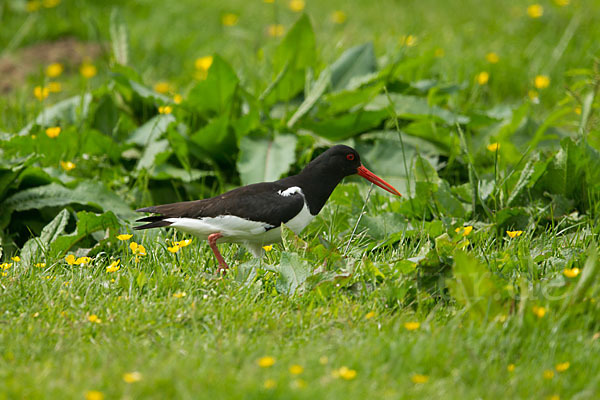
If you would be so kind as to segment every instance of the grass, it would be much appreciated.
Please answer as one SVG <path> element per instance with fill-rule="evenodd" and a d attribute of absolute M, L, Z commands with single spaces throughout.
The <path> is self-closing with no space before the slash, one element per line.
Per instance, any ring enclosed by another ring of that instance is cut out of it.
<path fill-rule="evenodd" d="M 328 65 L 351 46 L 372 40 L 381 65 L 400 50 L 407 58 L 397 84 L 433 79 L 458 87 L 440 106 L 472 116 L 464 145 L 450 128 L 441 129 L 438 121 L 428 121 L 443 136 L 448 131 L 451 151 L 435 154 L 435 168 L 419 158 L 411 169 L 413 201 L 395 200 L 375 189 L 360 224 L 356 224 L 369 190 L 364 181 L 348 179 L 335 192 L 325 208 L 298 239 L 290 236 L 268 253 L 253 276 L 251 256 L 237 245 L 221 245 L 221 250 L 234 269 L 223 278 L 216 277 L 213 256 L 205 242 L 196 241 L 173 254 L 167 250 L 175 236 L 171 231 L 137 233 L 130 239 L 120 242 L 113 237 L 130 229 L 125 225 L 93 233 L 80 241 L 82 249 L 108 237 L 89 265 L 71 265 L 50 250 L 36 256 L 47 265 L 37 267 L 10 259 L 12 241 L 24 245 L 23 231 L 35 237 L 64 205 L 41 207 L 0 218 L 0 243 L 4 248 L 0 284 L 0 399 L 25 398 L 192 398 L 487 398 L 594 399 L 600 395 L 600 286 L 598 271 L 597 183 L 582 171 L 595 169 L 596 150 L 582 151 L 598 143 L 597 100 L 592 99 L 590 121 L 576 134 L 583 121 L 571 109 L 585 104 L 579 95 L 599 80 L 593 62 L 600 49 L 596 2 L 543 2 L 544 16 L 536 20 L 526 15 L 529 2 L 433 1 L 336 1 L 305 4 L 316 34 L 320 66 Z M 38 42 L 71 36 L 109 48 L 110 11 L 116 6 L 130 33 L 130 62 L 146 84 L 168 81 L 175 92 L 186 94 L 196 83 L 193 60 L 218 51 L 233 67 L 248 91 L 261 94 L 274 77 L 270 61 L 279 40 L 264 33 L 268 24 L 281 23 L 288 31 L 298 16 L 283 3 L 182 1 L 167 5 L 159 1 L 107 2 L 64 0 L 58 6 L 29 13 L 18 11 L 25 4 L 17 1 L 0 5 L 0 55 L 11 57 Z M 200 184 L 173 179 L 159 180 L 122 153 L 136 149 L 121 142 L 92 142 L 108 154 L 97 154 L 79 138 L 97 128 L 93 116 L 63 127 L 61 154 L 45 153 L 43 144 L 33 147 L 40 158 L 17 189 L 26 190 L 41 181 L 73 186 L 83 179 L 101 180 L 129 206 L 141 206 L 152 199 L 186 195 L 201 197 L 240 183 L 234 169 Z M 20 130 L 45 106 L 32 98 L 33 86 L 43 83 L 44 59 L 0 101 L 1 158 L 13 156 Z M 48 104 L 92 89 L 95 108 L 102 98 L 121 96 L 108 68 L 114 61 L 107 55 L 94 60 L 100 74 L 87 82 L 77 75 L 78 64 L 66 64 L 62 92 L 50 95 Z M 507 206 L 517 179 L 526 169 L 516 157 L 544 121 L 553 127 L 531 170 L 551 176 L 545 186 L 524 178 L 528 191 Z M 312 269 L 325 264 L 334 277 L 316 274 L 294 296 L 284 294 L 283 267 L 297 272 L 307 265 Z M 299 137 L 298 169 L 326 139 L 294 131 Z M 124 136 L 143 123 L 119 107 L 119 126 L 111 134 Z M 403 133 L 409 154 L 442 148 L 447 138 L 416 143 Z M 522 110 L 530 119 L 510 118 L 486 127 L 487 111 Z M 561 136 L 581 139 L 553 161 Z M 289 132 L 275 112 L 264 130 Z M 240 15 L 236 27 L 222 27 L 220 19 L 227 11 Z M 71 175 L 54 165 L 67 156 L 78 163 Z M 333 24 L 329 18 L 333 10 L 343 10 L 349 19 L 342 25 Z M 144 245 L 148 254 L 136 258 L 128 246 L 133 241 Z M 550 86 L 539 90 L 533 87 L 536 75 L 548 75 Z M 493 139 L 503 143 L 492 159 L 486 146 Z M 68 203 L 69 215 L 94 206 Z M 401 36 L 414 35 L 416 46 L 401 46 Z M 457 197 L 465 210 L 461 217 L 452 213 Z M 477 85 L 476 75 L 489 71 L 489 82 Z M 109 273 L 105 267 L 120 259 L 120 270 Z M 500 56 L 498 64 L 485 61 L 490 51 Z M 371 162 L 380 168 L 391 167 L 375 155 Z M 191 166 L 205 170 L 214 165 L 204 160 Z M 273 366 L 260 367 L 262 357 L 273 357 Z M 523 234 L 510 239 L 506 230 L 519 230 Z M 433 105 L 440 92 L 425 94 Z M 468 201 L 474 186 L 482 194 Z M 553 191 L 563 180 L 568 191 Z M 570 117 L 555 117 L 568 107 Z M 7 233 L 18 222 L 27 226 Z M 281 261 L 284 256 L 292 260 L 287 268 Z M 366 141 L 355 141 L 374 153 Z M 480 204 L 492 207 L 490 217 Z M 71 217 L 67 231 L 76 229 Z"/>

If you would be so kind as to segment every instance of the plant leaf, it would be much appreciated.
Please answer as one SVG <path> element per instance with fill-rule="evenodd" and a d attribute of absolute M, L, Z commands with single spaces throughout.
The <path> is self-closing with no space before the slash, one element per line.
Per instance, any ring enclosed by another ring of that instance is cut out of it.
<path fill-rule="evenodd" d="M 238 158 L 237 167 L 239 173 L 243 184 L 245 185 L 253 183 L 278 180 L 282 174 L 286 173 L 295 160 L 295 149 L 297 141 L 296 136 L 288 134 L 282 134 L 277 136 L 272 140 L 261 138 L 255 138 L 248 136 L 243 137 L 240 141 L 240 154 Z"/>
<path fill-rule="evenodd" d="M 48 250 L 48 246 L 62 234 L 69 220 L 70 214 L 65 208 L 56 215 L 54 219 L 43 228 L 39 237 L 30 239 L 25 243 L 21 251 L 20 256 L 23 263 L 27 266 L 33 265 L 35 261 L 39 262 L 40 253 Z"/>
<path fill-rule="evenodd" d="M 369 74 L 376 70 L 376 61 L 373 44 L 371 42 L 353 47 L 345 51 L 331 66 L 331 82 L 333 90 L 337 91 L 347 87 L 352 78 Z"/>

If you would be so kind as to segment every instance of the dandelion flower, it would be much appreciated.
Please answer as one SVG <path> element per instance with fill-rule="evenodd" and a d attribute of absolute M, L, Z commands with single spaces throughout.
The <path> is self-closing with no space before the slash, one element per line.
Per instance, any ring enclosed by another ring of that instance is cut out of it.
<path fill-rule="evenodd" d="M 90 263 L 92 259 L 89 257 L 80 257 L 75 260 L 75 264 L 80 265 L 84 264 L 88 264 Z"/>
<path fill-rule="evenodd" d="M 273 379 L 268 379 L 264 381 L 263 387 L 266 389 L 271 389 L 275 388 L 277 384 L 275 380 Z"/>
<path fill-rule="evenodd" d="M 11 257 L 11 260 L 15 262 L 19 262 L 20 261 L 20 257 L 18 256 L 13 256 L 15 257 Z"/>
<path fill-rule="evenodd" d="M 121 234 L 117 236 L 117 239 L 121 241 L 125 241 L 130 239 L 133 235 L 131 234 Z"/>
<path fill-rule="evenodd" d="M 92 391 L 87 391 L 85 394 L 85 400 L 104 400 L 104 396 L 102 392 L 94 390 L 90 390 Z"/>
<path fill-rule="evenodd" d="M 62 91 L 62 86 L 60 82 L 49 82 L 47 86 L 48 89 L 50 93 L 57 93 Z"/>
<path fill-rule="evenodd" d="M 412 47 L 416 46 L 417 42 L 417 37 L 413 35 L 409 34 L 410 35 L 405 35 L 401 36 L 400 40 L 400 44 L 407 47 Z"/>
<path fill-rule="evenodd" d="M 332 12 L 330 19 L 334 24 L 341 24 L 345 23 L 347 19 L 347 14 L 343 11 L 339 10 L 335 10 L 337 11 Z"/>
<path fill-rule="evenodd" d="M 556 364 L 555 368 L 557 372 L 563 372 L 570 368 L 570 362 L 562 362 L 564 363 L 560 363 Z"/>
<path fill-rule="evenodd" d="M 12 267 L 12 263 L 4 263 L 0 264 L 0 269 L 6 270 Z"/>
<path fill-rule="evenodd" d="M 411 381 L 416 384 L 422 384 L 428 382 L 429 378 L 429 376 L 420 374 L 413 374 L 411 377 Z"/>
<path fill-rule="evenodd" d="M 544 15 L 543 14 L 544 11 L 542 5 L 538 4 L 533 4 L 527 7 L 527 15 L 531 18 L 535 19 L 539 18 Z"/>
<path fill-rule="evenodd" d="M 284 35 L 285 31 L 285 29 L 283 25 L 279 24 L 272 24 L 267 27 L 267 32 L 269 36 L 274 37 L 280 37 Z"/>
<path fill-rule="evenodd" d="M 494 52 L 489 52 L 491 53 L 487 53 L 485 58 L 486 58 L 487 61 L 492 64 L 495 64 L 499 62 L 499 56 Z"/>
<path fill-rule="evenodd" d="M 273 247 L 272 245 L 269 245 L 261 247 L 267 252 L 268 252 L 272 251 Z"/>
<path fill-rule="evenodd" d="M 500 148 L 500 144 L 496 142 L 494 143 L 490 143 L 492 144 L 487 145 L 487 150 L 492 151 L 490 152 L 495 152 Z"/>
<path fill-rule="evenodd" d="M 484 71 L 483 71 L 476 75 L 476 80 L 479 85 L 484 85 L 488 83 L 490 77 L 488 72 Z"/>
<path fill-rule="evenodd" d="M 170 106 L 159 106 L 158 110 L 159 112 L 159 114 L 171 114 L 172 111 L 172 107 Z"/>
<path fill-rule="evenodd" d="M 577 277 L 580 273 L 580 269 L 576 267 L 570 269 L 566 268 L 563 270 L 563 274 L 567 277 L 569 278 L 573 278 Z"/>
<path fill-rule="evenodd" d="M 353 369 L 349 369 L 348 367 L 344 366 L 343 366 L 337 370 L 337 375 L 343 379 L 348 380 L 353 380 L 357 375 L 357 371 Z"/>
<path fill-rule="evenodd" d="M 120 259 L 119 259 L 115 261 L 114 261 L 108 266 L 106 267 L 106 271 L 110 273 L 118 271 L 120 268 Z"/>
<path fill-rule="evenodd" d="M 543 378 L 548 380 L 553 379 L 554 375 L 554 371 L 550 370 L 545 370 L 543 373 Z"/>
<path fill-rule="evenodd" d="M 71 254 L 70 254 L 65 257 L 65 261 L 66 261 L 68 265 L 74 265 L 76 260 L 75 256 Z"/>
<path fill-rule="evenodd" d="M 47 66 L 45 72 L 46 76 L 50 78 L 55 78 L 61 75 L 64 69 L 62 64 L 58 63 L 52 63 Z"/>
<path fill-rule="evenodd" d="M 540 319 L 544 317 L 547 311 L 544 307 L 534 306 L 532 309 L 533 313 Z"/>
<path fill-rule="evenodd" d="M 70 161 L 60 161 L 60 165 L 64 170 L 68 172 L 76 168 L 76 164 Z"/>
<path fill-rule="evenodd" d="M 47 98 L 49 94 L 49 90 L 47 87 L 37 86 L 35 87 L 34 88 L 34 95 L 37 99 L 41 101 Z"/>
<path fill-rule="evenodd" d="M 146 251 L 144 247 L 145 246 L 139 245 L 135 242 L 131 242 L 129 247 L 135 255 L 140 255 L 144 256 L 146 255 Z"/>
<path fill-rule="evenodd" d="M 143 379 L 142 378 L 142 374 L 141 373 L 137 371 L 132 371 L 134 372 L 130 372 L 123 374 L 122 378 L 124 382 L 129 383 L 133 383 L 138 382 Z"/>
<path fill-rule="evenodd" d="M 455 229 L 455 232 L 458 233 L 462 234 L 462 236 L 467 236 L 472 232 L 473 228 L 473 226 L 462 226 L 464 227 L 459 227 Z"/>
<path fill-rule="evenodd" d="M 290 366 L 289 371 L 292 375 L 297 375 L 301 374 L 304 370 L 302 366 L 300 365 L 295 364 Z"/>
<path fill-rule="evenodd" d="M 512 364 L 512 363 L 507 366 L 507 371 L 510 372 L 514 372 L 515 368 L 515 364 Z"/>
<path fill-rule="evenodd" d="M 305 1 L 303 0 L 290 0 L 288 4 L 289 7 L 291 11 L 296 12 L 300 12 L 304 10 L 305 6 Z"/>
<path fill-rule="evenodd" d="M 88 316 L 88 321 L 94 323 L 100 324 L 102 322 L 100 318 L 95 314 L 93 314 Z"/>
<path fill-rule="evenodd" d="M 376 313 L 373 311 L 368 312 L 365 316 L 365 319 L 370 319 L 376 316 Z"/>
<path fill-rule="evenodd" d="M 197 58 L 195 61 L 195 65 L 196 69 L 201 70 L 207 71 L 211 66 L 213 62 L 213 57 L 211 56 L 205 56 L 203 57 Z"/>
<path fill-rule="evenodd" d="M 186 296 L 187 295 L 186 292 L 178 292 L 173 294 L 173 297 L 178 298 L 182 298 Z"/>
<path fill-rule="evenodd" d="M 97 67 L 92 64 L 88 62 L 84 62 L 80 67 L 80 73 L 84 78 L 89 79 L 93 77 L 97 74 Z"/>
<path fill-rule="evenodd" d="M 180 249 L 180 247 L 176 245 L 175 245 L 171 247 L 167 247 L 167 250 L 172 253 L 177 253 Z"/>
<path fill-rule="evenodd" d="M 409 331 L 413 331 L 419 329 L 420 327 L 420 322 L 405 322 L 404 325 L 405 329 Z"/>
<path fill-rule="evenodd" d="M 262 368 L 266 368 L 270 367 L 274 365 L 276 361 L 274 357 L 268 356 L 263 356 L 265 357 L 261 357 L 257 362 L 258 366 Z"/>
<path fill-rule="evenodd" d="M 515 231 L 506 231 L 507 235 L 511 238 L 514 238 L 522 235 L 524 231 L 518 230 Z"/>
<path fill-rule="evenodd" d="M 45 130 L 46 135 L 50 138 L 54 138 L 58 137 L 61 132 L 61 127 L 57 126 L 55 127 L 50 127 Z"/>
<path fill-rule="evenodd" d="M 226 13 L 221 17 L 221 22 L 223 26 L 235 26 L 239 20 L 239 16 L 237 14 L 231 13 Z"/>
<path fill-rule="evenodd" d="M 173 100 L 175 104 L 179 104 L 181 103 L 183 99 L 181 95 L 180 94 L 176 94 L 173 96 Z"/>
<path fill-rule="evenodd" d="M 534 86 L 538 89 L 543 89 L 547 88 L 550 84 L 550 79 L 548 76 L 544 75 L 537 75 L 534 80 Z"/>
<path fill-rule="evenodd" d="M 192 243 L 192 239 L 187 239 L 177 242 L 175 242 L 175 246 L 176 245 L 181 248 L 181 247 L 185 247 L 191 244 Z"/>
<path fill-rule="evenodd" d="M 169 92 L 170 91 L 170 87 L 169 83 L 165 82 L 159 82 L 154 85 L 154 91 L 159 92 L 157 93 L 165 94 Z"/>

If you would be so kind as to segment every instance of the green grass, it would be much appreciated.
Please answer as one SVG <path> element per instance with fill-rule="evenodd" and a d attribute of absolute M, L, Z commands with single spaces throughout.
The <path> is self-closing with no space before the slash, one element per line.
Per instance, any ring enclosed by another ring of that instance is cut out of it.
<path fill-rule="evenodd" d="M 215 276 L 215 261 L 206 243 L 197 240 L 173 254 L 166 249 L 174 239 L 174 231 L 138 232 L 129 241 L 117 241 L 116 234 L 130 232 L 130 209 L 164 201 L 207 197 L 242 183 L 240 161 L 250 149 L 262 150 L 287 134 L 294 135 L 292 165 L 280 173 L 297 172 L 318 150 L 338 140 L 316 131 L 317 122 L 351 115 L 362 103 L 328 115 L 328 108 L 344 102 L 327 91 L 295 127 L 285 125 L 307 93 L 284 99 L 257 101 L 278 73 L 273 61 L 281 39 L 266 36 L 267 25 L 281 22 L 288 32 L 300 15 L 289 10 L 286 2 L 186 1 L 168 3 L 150 0 L 124 2 L 63 0 L 59 6 L 26 14 L 21 1 L 0 4 L 0 56 L 17 57 L 29 46 L 69 36 L 105 47 L 108 52 L 94 61 L 100 73 L 88 82 L 78 75 L 79 64 L 66 61 L 61 90 L 42 103 L 33 99 L 33 87 L 43 83 L 44 60 L 10 92 L 0 97 L 0 257 L 5 269 L 0 270 L 0 398 L 93 398 L 89 391 L 100 391 L 104 398 L 348 398 L 427 398 L 594 399 L 600 396 L 600 288 L 598 260 L 600 143 L 597 58 L 600 47 L 599 3 L 573 0 L 565 8 L 545 0 L 543 18 L 533 20 L 525 13 L 530 2 L 432 1 L 307 1 L 306 9 L 316 36 L 315 78 L 350 47 L 372 40 L 380 69 L 399 57 L 399 65 L 376 93 L 390 93 L 404 108 L 392 109 L 376 124 L 342 139 L 360 149 L 369 167 L 402 189 L 406 197 L 397 200 L 376 188 L 365 205 L 368 187 L 363 180 L 348 178 L 298 240 L 289 234 L 257 266 L 243 247 L 222 244 L 221 252 L 234 268 L 224 277 Z M 222 71 L 230 66 L 241 83 L 229 110 L 202 109 L 193 60 L 217 52 L 223 56 Z M 164 129 L 142 144 L 129 140 L 168 100 L 133 93 L 118 73 L 148 87 L 165 80 L 186 99 L 172 114 L 178 129 Z M 44 122 L 18 134 L 39 112 L 60 100 L 84 93 L 92 94 L 89 113 L 59 118 L 62 131 L 57 139 L 46 138 Z M 110 14 L 116 7 L 129 32 L 129 64 L 140 76 L 117 67 L 110 52 Z M 234 143 L 211 142 L 212 152 L 198 146 L 197 134 L 224 115 L 228 116 Z M 311 277 L 291 296 L 285 274 L 309 268 Z M 549 75 L 550 87 L 537 90 L 540 102 L 529 99 L 536 75 Z M 91 265 L 67 265 L 65 254 L 92 255 Z M 469 117 L 461 126 L 436 119 L 435 112 Z M 78 229 L 82 236 L 61 249 L 54 240 Z M 223 27 L 219 20 L 226 11 L 240 15 L 236 27 Z M 345 10 L 348 22 L 337 26 L 328 19 L 333 10 Z M 160 176 L 152 167 L 139 167 L 148 160 L 175 168 Z M 148 253 L 137 260 L 127 245 L 133 241 L 144 245 Z M 147 148 L 158 145 L 158 139 L 168 139 L 167 147 L 146 159 Z M 416 47 L 403 47 L 399 38 L 410 33 L 417 38 Z M 68 210 L 61 230 L 50 222 L 62 209 Z M 474 79 L 482 71 L 490 72 L 490 82 L 480 86 Z M 97 191 L 92 199 L 77 191 L 85 183 Z M 136 371 L 142 375 L 138 382 L 126 383 L 122 375 Z M 266 356 L 275 358 L 275 365 L 262 369 L 257 360 Z M 376 81 L 346 95 L 366 96 Z M 55 227 L 56 238 L 44 239 L 43 226 Z M 59 164 L 72 159 L 78 167 L 67 172 Z M 121 259 L 118 272 L 106 272 L 107 265 Z M 500 62 L 491 65 L 484 57 L 497 52 Z M 357 372 L 354 376 L 339 376 L 342 366 Z M 35 190 L 52 185 L 55 190 L 42 196 Z M 510 239 L 505 231 L 521 230 L 523 235 Z M 497 153 L 486 149 L 494 141 L 501 144 Z M 304 371 L 294 376 L 289 368 L 299 364 Z M 436 80 L 428 90 L 417 89 L 429 80 Z M 473 226 L 473 231 L 463 237 L 462 226 Z M 427 376 L 425 383 L 414 382 L 416 374 Z M 567 361 L 570 367 L 559 372 L 556 365 Z"/>

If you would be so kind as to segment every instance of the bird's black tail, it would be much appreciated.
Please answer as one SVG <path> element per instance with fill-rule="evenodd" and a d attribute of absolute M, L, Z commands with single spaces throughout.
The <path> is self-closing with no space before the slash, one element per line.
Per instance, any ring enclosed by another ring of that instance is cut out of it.
<path fill-rule="evenodd" d="M 150 216 L 136 220 L 136 222 L 147 222 L 146 224 L 132 228 L 135 230 L 140 230 L 154 228 L 165 227 L 170 226 L 173 222 L 166 221 L 164 216 Z"/>

